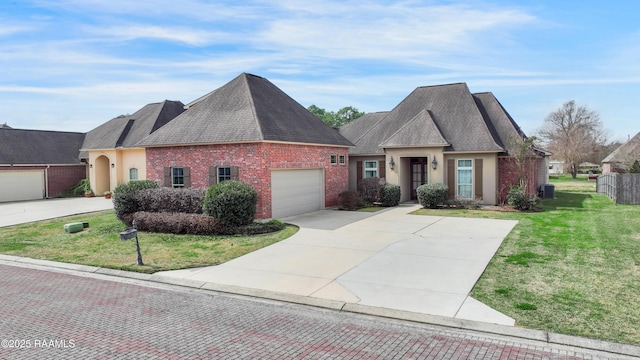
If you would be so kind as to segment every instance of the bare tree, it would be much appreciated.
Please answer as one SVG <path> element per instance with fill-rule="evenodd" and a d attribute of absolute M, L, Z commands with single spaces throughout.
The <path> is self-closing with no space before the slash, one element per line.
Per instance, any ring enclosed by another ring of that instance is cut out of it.
<path fill-rule="evenodd" d="M 571 174 L 573 178 L 576 178 L 579 164 L 593 156 L 598 149 L 606 143 L 606 133 L 603 127 L 598 113 L 589 109 L 585 106 L 577 106 L 574 100 L 565 103 L 557 110 L 549 114 L 546 119 L 542 129 L 538 131 L 539 138 L 544 142 L 546 147 L 556 154 L 565 161 L 565 166 Z"/>

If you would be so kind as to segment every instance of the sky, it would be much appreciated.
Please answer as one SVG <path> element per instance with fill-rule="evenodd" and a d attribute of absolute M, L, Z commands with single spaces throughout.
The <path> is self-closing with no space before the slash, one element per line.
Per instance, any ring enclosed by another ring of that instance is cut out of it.
<path fill-rule="evenodd" d="M 332 112 L 349 105 L 363 112 L 390 111 L 418 86 L 466 82 L 471 92 L 492 92 L 528 136 L 541 128 L 547 115 L 571 99 L 598 113 L 612 140 L 623 141 L 639 132 L 638 105 L 640 90 L 640 1 L 545 0 L 415 1 L 321 0 L 225 1 L 185 0 L 2 0 L 0 6 L 0 122 L 15 128 L 86 132 L 119 115 L 130 114 L 149 103 L 178 99 L 186 104 L 223 85 L 244 72 L 265 77 L 306 108 L 313 104 Z"/>

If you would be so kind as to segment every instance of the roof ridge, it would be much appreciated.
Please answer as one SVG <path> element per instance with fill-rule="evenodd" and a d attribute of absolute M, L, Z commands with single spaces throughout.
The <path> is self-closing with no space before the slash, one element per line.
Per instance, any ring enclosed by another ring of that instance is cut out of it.
<path fill-rule="evenodd" d="M 419 86 L 415 89 L 425 88 L 429 88 L 440 87 L 456 85 L 463 85 L 468 88 L 466 82 L 456 82 L 454 83 L 441 84 L 431 85 L 427 85 Z"/>
<path fill-rule="evenodd" d="M 247 88 L 250 105 L 254 120 L 256 123 L 257 129 L 259 133 L 259 138 L 264 140 L 264 134 L 262 128 L 262 124 L 259 118 L 258 118 L 256 106 L 253 96 L 253 94 L 248 78 L 251 74 L 245 73 L 243 72 L 241 75 L 245 83 Z"/>
<path fill-rule="evenodd" d="M 505 147 L 498 144 L 492 132 L 487 123 L 488 119 L 485 118 L 482 111 L 477 104 L 475 96 L 470 91 L 468 87 L 465 82 L 466 91 L 467 90 L 466 94 L 470 97 L 471 102 L 474 106 L 473 107 L 479 116 L 481 120 L 481 124 L 487 133 L 493 144 L 503 151 L 507 150 Z"/>
<path fill-rule="evenodd" d="M 31 129 L 23 129 L 7 127 L 0 127 L 3 131 L 27 131 L 40 132 L 59 133 L 80 134 L 86 134 L 86 132 L 68 131 L 51 130 Z"/>

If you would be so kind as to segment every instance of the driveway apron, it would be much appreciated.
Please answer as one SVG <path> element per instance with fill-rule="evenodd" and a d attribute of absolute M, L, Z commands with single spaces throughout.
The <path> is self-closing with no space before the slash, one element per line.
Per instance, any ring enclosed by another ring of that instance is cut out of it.
<path fill-rule="evenodd" d="M 26 223 L 91 212 L 113 209 L 113 200 L 102 197 L 82 198 L 68 198 L 40 200 L 18 202 L 0 203 L 0 227 L 11 226 Z"/>
<path fill-rule="evenodd" d="M 217 266 L 161 272 L 157 275 L 209 282 L 312 297 L 398 310 L 514 326 L 514 319 L 494 310 L 469 296 L 471 290 L 508 233 L 513 229 L 518 221 L 410 215 L 420 206 L 405 204 L 375 213 L 362 213 L 327 210 L 284 219 L 301 227 L 293 237 Z"/>

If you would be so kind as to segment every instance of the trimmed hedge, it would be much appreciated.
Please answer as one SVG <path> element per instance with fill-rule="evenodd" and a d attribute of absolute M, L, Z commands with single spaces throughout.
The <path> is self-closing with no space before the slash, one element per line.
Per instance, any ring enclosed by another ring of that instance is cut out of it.
<path fill-rule="evenodd" d="M 285 224 L 277 220 L 273 220 L 267 223 L 260 223 L 254 222 L 248 225 L 237 227 L 228 226 L 221 223 L 211 216 L 199 214 L 156 212 L 136 212 L 136 213 L 124 215 L 131 224 L 135 219 L 137 229 L 143 231 L 163 233 L 199 235 L 234 235 L 238 234 L 247 235 L 255 235 L 269 233 L 279 231 L 285 228 Z"/>
<path fill-rule="evenodd" d="M 417 189 L 417 195 L 420 205 L 426 208 L 437 208 L 438 206 L 442 206 L 446 204 L 448 200 L 448 186 L 444 184 L 438 183 L 430 183 L 421 185 Z"/>
<path fill-rule="evenodd" d="M 359 196 L 356 192 L 352 191 L 346 191 L 338 194 L 338 205 L 340 209 L 345 210 L 357 210 L 361 204 L 361 200 Z"/>
<path fill-rule="evenodd" d="M 160 188 L 145 189 L 137 192 L 135 196 L 140 210 L 147 212 L 160 212 L 179 213 L 202 214 L 203 201 L 206 190 L 194 188 L 174 188 L 162 187 Z"/>
<path fill-rule="evenodd" d="M 386 207 L 391 207 L 399 205 L 401 194 L 401 189 L 399 185 L 392 184 L 386 183 L 380 191 L 380 196 L 381 206 Z"/>
<path fill-rule="evenodd" d="M 136 224 L 138 230 L 152 232 L 178 234 L 204 235 L 223 234 L 234 234 L 233 229 L 222 224 L 212 217 L 207 215 L 199 214 L 179 213 L 157 212 L 147 212 L 143 211 L 125 215 L 126 222 L 130 224 L 135 220 Z"/>
<path fill-rule="evenodd" d="M 115 189 L 112 196 L 115 212 L 118 219 L 129 225 L 132 223 L 124 221 L 124 215 L 134 213 L 140 211 L 139 203 L 135 196 L 137 192 L 146 189 L 159 188 L 159 184 L 150 180 L 138 180 L 136 181 L 131 181 L 125 184 L 118 185 Z"/>
<path fill-rule="evenodd" d="M 232 180 L 228 180 L 211 186 L 207 191 L 203 203 L 203 213 L 212 216 L 225 225 L 237 227 L 250 224 L 254 221 L 258 194 L 256 190 L 249 184 L 240 181 Z"/>

